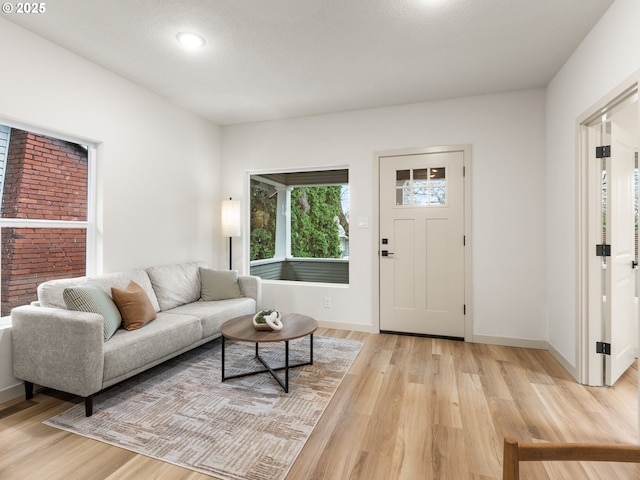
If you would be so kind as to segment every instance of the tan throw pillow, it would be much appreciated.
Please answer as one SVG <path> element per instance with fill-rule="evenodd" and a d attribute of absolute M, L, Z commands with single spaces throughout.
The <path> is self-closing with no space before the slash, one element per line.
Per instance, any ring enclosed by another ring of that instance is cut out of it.
<path fill-rule="evenodd" d="M 138 329 L 156 318 L 156 313 L 147 294 L 142 287 L 132 280 L 125 290 L 114 288 L 111 289 L 113 299 L 120 312 L 122 317 L 123 327 L 127 330 L 133 330 Z"/>
<path fill-rule="evenodd" d="M 238 281 L 238 272 L 234 270 L 217 270 L 200 267 L 201 283 L 201 298 L 205 301 L 212 301 L 237 298 L 242 296 Z"/>

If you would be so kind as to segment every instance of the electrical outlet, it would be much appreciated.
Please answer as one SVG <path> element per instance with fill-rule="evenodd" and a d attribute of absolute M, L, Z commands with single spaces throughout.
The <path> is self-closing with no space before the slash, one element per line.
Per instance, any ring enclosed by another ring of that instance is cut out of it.
<path fill-rule="evenodd" d="M 324 307 L 327 308 L 331 308 L 332 306 L 331 297 L 324 297 Z"/>

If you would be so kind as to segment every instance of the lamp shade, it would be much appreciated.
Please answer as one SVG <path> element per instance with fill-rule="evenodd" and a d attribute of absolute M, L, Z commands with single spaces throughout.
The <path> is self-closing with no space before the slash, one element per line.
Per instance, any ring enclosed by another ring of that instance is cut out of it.
<path fill-rule="evenodd" d="M 222 235 L 226 237 L 239 237 L 241 234 L 241 220 L 240 201 L 230 199 L 222 202 Z"/>

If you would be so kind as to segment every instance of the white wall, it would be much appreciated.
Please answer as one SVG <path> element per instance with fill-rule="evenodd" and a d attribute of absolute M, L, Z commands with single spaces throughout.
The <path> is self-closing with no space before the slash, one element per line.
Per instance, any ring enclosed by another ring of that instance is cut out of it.
<path fill-rule="evenodd" d="M 7 119 L 51 131 L 97 142 L 100 189 L 100 230 L 103 246 L 103 256 L 98 268 L 106 272 L 153 265 L 200 259 L 215 265 L 214 243 L 223 240 L 217 235 L 219 219 L 220 128 L 173 105 L 159 97 L 0 18 L 0 45 L 4 45 L 0 66 L 0 122 Z M 1 332 L 0 361 L 6 362 L 10 342 L 8 332 Z M 0 393 L 14 384 L 15 380 L 2 368 L 0 372 Z"/>
<path fill-rule="evenodd" d="M 616 0 L 556 76 L 547 88 L 546 115 L 546 136 L 547 140 L 546 163 L 547 207 L 547 263 L 548 277 L 547 296 L 549 304 L 549 342 L 568 364 L 576 368 L 578 363 L 576 309 L 577 284 L 576 280 L 576 250 L 577 246 L 576 225 L 576 119 L 603 97 L 640 69 L 640 3 L 636 0 Z"/>
<path fill-rule="evenodd" d="M 220 138 L 220 128 L 181 109 L 142 88 L 72 54 L 4 20 L 0 20 L 0 44 L 12 46 L 3 50 L 0 83 L 0 116 L 49 130 L 98 142 L 99 180 L 101 184 L 102 230 L 104 245 L 104 270 L 109 271 L 191 259 L 214 261 L 212 239 L 218 221 Z"/>
<path fill-rule="evenodd" d="M 377 253 L 377 220 L 374 216 L 374 152 L 397 149 L 455 144 L 472 144 L 472 230 L 470 246 L 473 257 L 473 315 L 475 339 L 481 341 L 490 339 L 506 343 L 521 340 L 545 341 L 547 337 L 545 291 L 544 236 L 545 189 L 544 144 L 545 90 L 524 91 L 308 117 L 223 127 L 222 139 L 224 195 L 246 199 L 246 173 L 252 171 L 347 165 L 350 169 L 350 219 L 350 284 L 348 288 L 310 286 L 303 283 L 263 285 L 264 306 L 308 313 L 325 322 L 377 332 L 377 279 L 373 277 Z M 234 265 L 242 265 L 247 272 L 243 249 L 234 245 Z M 359 217 L 369 217 L 369 229 L 355 228 Z M 333 306 L 330 310 L 323 307 L 324 296 L 332 296 Z"/>

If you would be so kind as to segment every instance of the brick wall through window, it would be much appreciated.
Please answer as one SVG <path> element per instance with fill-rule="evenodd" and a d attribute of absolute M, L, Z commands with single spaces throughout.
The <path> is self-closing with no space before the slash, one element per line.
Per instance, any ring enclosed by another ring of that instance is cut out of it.
<path fill-rule="evenodd" d="M 2 199 L 1 213 L 2 219 L 23 219 L 87 221 L 88 156 L 86 148 L 77 144 L 21 130 L 11 129 Z M 27 304 L 37 299 L 36 289 L 38 284 L 50 279 L 84 275 L 86 268 L 86 228 L 6 227 L 1 228 L 0 300 L 2 316 L 8 315 L 15 306 Z"/>

